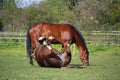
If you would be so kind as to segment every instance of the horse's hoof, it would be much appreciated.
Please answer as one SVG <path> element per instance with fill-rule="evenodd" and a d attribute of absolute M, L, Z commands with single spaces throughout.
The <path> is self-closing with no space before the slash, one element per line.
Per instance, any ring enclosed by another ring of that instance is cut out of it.
<path fill-rule="evenodd" d="M 89 63 L 85 63 L 85 64 L 82 65 L 84 66 L 89 66 Z"/>
<path fill-rule="evenodd" d="M 31 64 L 31 66 L 34 66 L 34 64 Z"/>
<path fill-rule="evenodd" d="M 29 63 L 33 66 L 34 65 L 33 62 L 31 62 Z"/>

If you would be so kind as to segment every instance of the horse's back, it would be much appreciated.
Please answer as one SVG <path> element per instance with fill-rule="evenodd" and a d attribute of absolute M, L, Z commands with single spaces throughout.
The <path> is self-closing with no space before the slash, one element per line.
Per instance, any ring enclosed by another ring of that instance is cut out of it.
<path fill-rule="evenodd" d="M 37 29 L 40 33 L 44 33 L 45 35 L 45 31 L 47 34 L 47 32 L 52 33 L 57 33 L 61 32 L 70 31 L 70 32 L 74 29 L 72 28 L 73 26 L 69 24 L 57 24 L 43 23 L 38 23 L 33 25 L 32 25 L 30 29 L 31 31 L 35 30 L 33 31 L 37 32 Z"/>

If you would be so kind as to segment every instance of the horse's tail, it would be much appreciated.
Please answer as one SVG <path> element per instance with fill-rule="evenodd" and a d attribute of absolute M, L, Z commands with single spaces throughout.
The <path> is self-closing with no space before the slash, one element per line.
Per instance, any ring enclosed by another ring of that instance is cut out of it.
<path fill-rule="evenodd" d="M 31 40 L 29 32 L 29 31 L 28 29 L 26 36 L 26 46 L 27 54 L 30 58 L 31 54 Z"/>

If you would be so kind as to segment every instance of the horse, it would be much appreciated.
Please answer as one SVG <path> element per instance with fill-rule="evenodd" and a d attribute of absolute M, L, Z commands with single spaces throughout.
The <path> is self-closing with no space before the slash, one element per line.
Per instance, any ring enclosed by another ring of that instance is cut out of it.
<path fill-rule="evenodd" d="M 67 66 L 70 62 L 71 60 L 71 53 L 67 53 L 66 51 L 62 51 L 62 53 L 61 53 L 57 50 L 53 48 L 49 45 L 43 45 L 39 42 L 35 41 L 37 42 L 35 42 L 36 48 L 35 54 L 30 55 L 37 61 L 37 63 L 42 67 L 52 67 L 59 68 Z"/>
<path fill-rule="evenodd" d="M 30 60 L 30 64 L 33 65 L 33 61 L 31 56 L 32 52 L 33 54 L 36 47 L 35 42 L 38 41 L 39 37 L 43 37 L 47 38 L 49 42 L 53 44 L 62 44 L 62 49 L 68 52 L 67 53 L 71 52 L 70 51 L 70 47 L 74 42 L 77 47 L 80 53 L 79 59 L 80 58 L 81 60 L 83 65 L 87 65 L 85 66 L 89 65 L 89 52 L 85 42 L 85 40 L 82 35 L 73 25 L 69 24 L 58 24 L 42 23 L 38 23 L 36 24 L 35 24 L 28 29 L 26 39 L 26 43 L 27 47 L 26 45 L 28 55 L 29 55 Z M 55 39 L 53 40 L 49 40 L 48 37 L 51 37 L 49 36 L 54 36 Z"/>

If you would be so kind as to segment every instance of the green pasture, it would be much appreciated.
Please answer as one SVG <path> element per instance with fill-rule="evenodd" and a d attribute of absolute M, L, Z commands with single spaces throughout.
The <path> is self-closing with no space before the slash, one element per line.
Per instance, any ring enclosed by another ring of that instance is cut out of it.
<path fill-rule="evenodd" d="M 37 63 L 34 60 L 35 65 L 33 66 L 32 67 L 29 63 L 28 57 L 27 59 L 26 54 L 25 47 L 23 46 L 15 47 L 17 46 L 0 46 L 0 80 L 120 80 L 120 46 L 91 46 L 89 45 L 88 47 L 90 54 L 89 53 L 90 66 L 85 67 L 81 66 L 81 62 L 79 59 L 79 53 L 76 49 L 76 48 L 71 47 L 72 55 L 72 60 L 70 64 L 72 66 L 80 66 L 77 68 L 49 68 L 39 67 Z"/>

